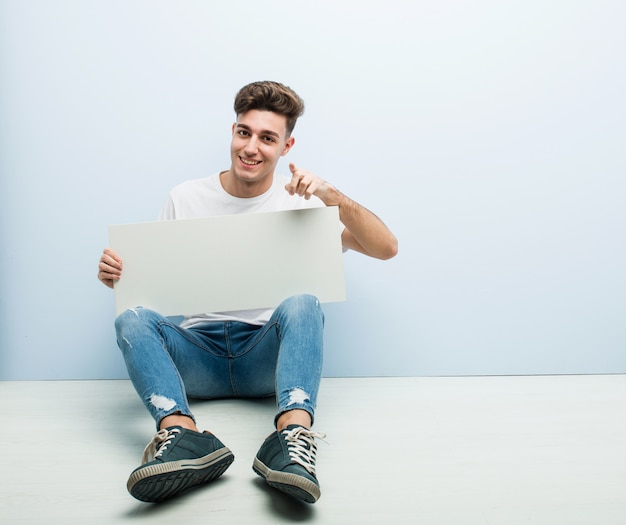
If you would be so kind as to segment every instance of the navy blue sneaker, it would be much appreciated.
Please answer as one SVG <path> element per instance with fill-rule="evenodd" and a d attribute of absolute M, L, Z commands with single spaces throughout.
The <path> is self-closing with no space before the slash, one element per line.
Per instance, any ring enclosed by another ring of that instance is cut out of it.
<path fill-rule="evenodd" d="M 131 495 L 144 502 L 159 502 L 177 495 L 192 487 L 212 481 L 222 475 L 234 460 L 234 455 L 219 439 L 209 432 L 200 433 L 177 426 L 160 429 L 145 449 L 142 460 L 142 465 L 132 472 L 127 483 L 127 488 Z"/>
<path fill-rule="evenodd" d="M 269 485 L 307 503 L 315 503 L 319 498 L 321 494 L 315 467 L 317 447 L 315 438 L 325 439 L 326 435 L 311 431 L 298 425 L 289 425 L 285 430 L 273 432 L 265 441 L 259 450 L 253 464 L 253 470 L 259 475 L 264 478 Z"/>

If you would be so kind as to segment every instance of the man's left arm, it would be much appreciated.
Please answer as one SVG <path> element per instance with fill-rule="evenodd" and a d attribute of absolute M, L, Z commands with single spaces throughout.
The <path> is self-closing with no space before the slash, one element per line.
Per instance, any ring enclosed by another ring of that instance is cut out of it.
<path fill-rule="evenodd" d="M 289 166 L 292 174 L 292 178 L 285 188 L 292 196 L 296 194 L 308 199 L 314 195 L 324 202 L 328 206 L 338 205 L 340 219 L 346 228 L 342 235 L 342 243 L 345 248 L 351 249 L 372 257 L 385 260 L 393 257 L 397 254 L 398 248 L 397 239 L 380 219 L 375 214 L 343 194 L 328 182 L 305 170 L 297 168 L 292 162 Z"/>

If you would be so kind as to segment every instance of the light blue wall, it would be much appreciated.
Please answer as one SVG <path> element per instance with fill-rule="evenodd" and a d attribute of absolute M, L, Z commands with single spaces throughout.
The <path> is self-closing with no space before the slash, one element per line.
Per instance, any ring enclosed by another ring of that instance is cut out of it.
<path fill-rule="evenodd" d="M 232 96 L 249 80 L 276 79 L 294 87 L 307 102 L 307 111 L 295 130 L 297 145 L 287 158 L 319 174 L 380 215 L 400 239 L 400 256 L 385 263 L 349 253 L 345 257 L 349 301 L 327 305 L 326 375 L 544 374 L 626 372 L 626 241 L 626 100 L 626 4 L 621 1 L 366 1 L 268 2 L 0 0 L 0 208 L 1 228 L 0 379 L 125 378 L 125 369 L 113 338 L 113 294 L 96 280 L 96 265 L 111 224 L 155 219 L 170 186 L 227 167 Z"/>

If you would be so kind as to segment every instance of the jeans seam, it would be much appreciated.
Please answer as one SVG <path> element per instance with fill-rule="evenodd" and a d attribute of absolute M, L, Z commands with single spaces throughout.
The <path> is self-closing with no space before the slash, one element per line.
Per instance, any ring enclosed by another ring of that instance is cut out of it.
<path fill-rule="evenodd" d="M 186 387 L 173 359 L 167 348 L 162 328 L 167 327 L 174 328 L 176 327 L 169 322 L 159 321 L 157 325 L 161 343 L 166 357 L 172 365 L 173 369 L 177 371 L 177 376 L 180 392 L 184 392 L 184 396 L 181 401 L 182 405 L 177 402 L 175 407 L 169 411 L 165 411 L 165 415 L 163 415 L 159 418 L 155 418 L 158 430 L 161 421 L 167 416 L 178 412 L 183 415 L 190 417 L 195 421 L 195 417 L 191 413 L 187 398 Z"/>
<path fill-rule="evenodd" d="M 225 356 L 212 350 L 210 347 L 200 343 L 197 339 L 189 337 L 187 332 L 192 330 L 188 329 L 184 329 L 167 321 L 159 321 L 159 328 L 162 326 L 168 327 L 184 337 L 188 342 L 194 345 L 200 349 L 216 357 L 220 358 L 224 358 Z"/>
<path fill-rule="evenodd" d="M 268 332 L 272 328 L 277 325 L 278 331 L 279 347 L 281 339 L 279 324 L 277 321 L 271 323 L 267 323 L 261 328 L 259 332 L 255 334 L 255 342 L 247 347 L 242 353 L 232 357 L 232 359 L 236 359 L 244 356 L 254 349 Z"/>
<path fill-rule="evenodd" d="M 231 323 L 228 321 L 223 324 L 224 334 L 224 340 L 226 348 L 226 353 L 228 361 L 228 369 L 230 385 L 233 392 L 235 396 L 239 397 L 239 392 L 234 381 L 233 360 L 231 349 L 232 348 L 230 334 L 230 329 Z"/>

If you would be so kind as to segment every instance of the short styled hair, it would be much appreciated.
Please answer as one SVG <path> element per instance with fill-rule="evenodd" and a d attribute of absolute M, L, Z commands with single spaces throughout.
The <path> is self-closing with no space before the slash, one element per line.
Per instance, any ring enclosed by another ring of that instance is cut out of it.
<path fill-rule="evenodd" d="M 286 126 L 287 132 L 287 136 L 290 136 L 294 128 L 298 118 L 304 113 L 304 102 L 292 89 L 280 83 L 271 81 L 260 81 L 258 82 L 253 82 L 240 89 L 235 98 L 234 105 L 234 109 L 237 116 L 252 110 L 259 110 L 270 111 L 285 116 L 287 121 Z"/>

